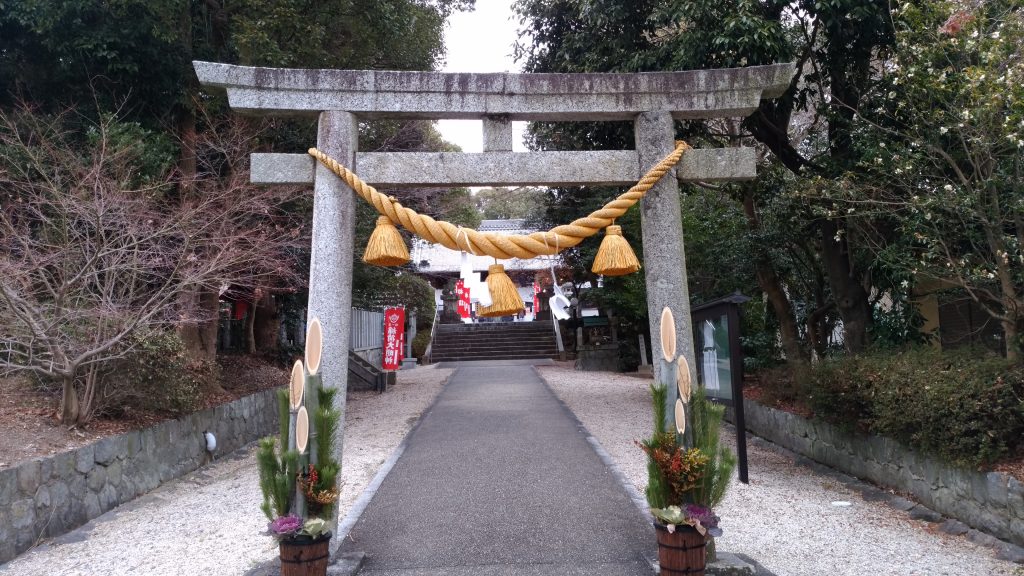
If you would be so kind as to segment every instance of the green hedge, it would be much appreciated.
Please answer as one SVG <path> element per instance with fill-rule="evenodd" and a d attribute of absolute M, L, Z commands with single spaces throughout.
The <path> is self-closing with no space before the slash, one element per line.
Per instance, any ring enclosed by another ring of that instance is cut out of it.
<path fill-rule="evenodd" d="M 887 436 L 955 464 L 974 467 L 989 464 L 1024 448 L 1024 368 L 978 351 L 943 352 L 932 347 L 921 347 L 901 352 L 866 355 L 827 361 L 814 370 L 810 379 L 808 401 L 816 416 L 845 428 Z"/>

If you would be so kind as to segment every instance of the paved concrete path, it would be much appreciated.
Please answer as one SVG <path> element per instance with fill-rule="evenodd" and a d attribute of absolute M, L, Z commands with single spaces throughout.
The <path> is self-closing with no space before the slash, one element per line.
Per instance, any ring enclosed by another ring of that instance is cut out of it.
<path fill-rule="evenodd" d="M 651 575 L 645 556 L 655 554 L 654 532 L 622 487 L 588 443 L 578 423 L 529 366 L 495 363 L 459 367 L 410 438 L 405 450 L 342 545 L 343 552 L 364 551 L 368 556 L 362 573 L 372 576 L 461 575 Z"/>

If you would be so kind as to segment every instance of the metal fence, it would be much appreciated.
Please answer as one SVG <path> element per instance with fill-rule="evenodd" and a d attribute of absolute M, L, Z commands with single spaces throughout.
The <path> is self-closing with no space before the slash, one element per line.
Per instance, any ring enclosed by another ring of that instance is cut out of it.
<path fill-rule="evenodd" d="M 353 308 L 351 312 L 351 327 L 350 350 L 359 351 L 383 347 L 383 311 L 370 311 Z"/>

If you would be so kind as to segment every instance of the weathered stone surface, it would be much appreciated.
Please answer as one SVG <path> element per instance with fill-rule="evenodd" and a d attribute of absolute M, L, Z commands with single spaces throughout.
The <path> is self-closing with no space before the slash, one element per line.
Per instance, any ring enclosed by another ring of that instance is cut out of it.
<path fill-rule="evenodd" d="M 108 483 L 98 494 L 100 508 L 104 512 L 108 511 L 118 504 L 118 495 L 116 489 Z"/>
<path fill-rule="evenodd" d="M 40 484 L 45 484 L 52 476 L 55 464 L 53 457 L 41 457 L 36 459 L 40 464 L 40 476 L 39 480 Z"/>
<path fill-rule="evenodd" d="M 95 466 L 95 456 L 94 447 L 91 443 L 76 450 L 76 470 L 82 474 L 86 474 L 92 470 Z"/>
<path fill-rule="evenodd" d="M 922 505 L 917 505 L 912 508 L 908 512 L 911 519 L 924 521 L 932 523 L 943 521 L 942 515 Z"/>
<path fill-rule="evenodd" d="M 0 507 L 0 563 L 4 557 L 2 554 L 3 552 L 3 544 L 11 540 L 11 533 L 13 529 L 11 523 L 10 512 L 7 507 Z M 13 548 L 13 540 L 11 543 Z"/>
<path fill-rule="evenodd" d="M 95 461 L 104 466 L 108 465 L 125 452 L 127 448 L 124 435 L 116 436 L 105 438 L 95 443 Z"/>
<path fill-rule="evenodd" d="M 832 465 L 842 470 L 912 494 L 921 504 L 895 496 L 889 502 L 896 509 L 911 511 L 912 517 L 933 522 L 941 521 L 944 515 L 1019 545 L 1024 543 L 1024 484 L 1002 473 L 981 473 L 947 466 L 933 458 L 920 455 L 888 438 L 850 437 L 834 427 L 829 429 L 816 422 L 798 426 L 799 416 L 784 414 L 751 401 L 745 401 L 746 423 L 752 432 L 795 451 Z M 832 444 L 821 439 L 831 433 Z"/>
<path fill-rule="evenodd" d="M 132 431 L 125 434 L 126 450 L 126 457 L 130 458 L 136 455 L 142 447 L 142 441 L 139 431 Z"/>
<path fill-rule="evenodd" d="M 967 537 L 970 541 L 983 546 L 993 547 L 994 548 L 999 546 L 1002 542 L 993 536 L 975 529 L 970 529 L 967 534 Z"/>
<path fill-rule="evenodd" d="M 18 552 L 15 546 L 14 538 L 8 536 L 0 540 L 0 560 L 5 559 L 12 559 L 16 556 Z"/>
<path fill-rule="evenodd" d="M 718 552 L 716 561 L 707 564 L 705 573 L 710 576 L 754 576 L 756 573 L 754 566 L 733 554 L 725 552 Z"/>
<path fill-rule="evenodd" d="M 37 460 L 33 460 L 22 463 L 17 469 L 18 484 L 21 494 L 28 496 L 32 496 L 36 491 L 40 483 L 40 462 Z"/>
<path fill-rule="evenodd" d="M 236 111 L 263 114 L 304 112 L 311 115 L 326 110 L 345 110 L 367 117 L 438 119 L 445 118 L 484 118 L 495 114 L 511 120 L 626 120 L 648 110 L 669 110 L 675 119 L 745 116 L 757 108 L 761 98 L 777 97 L 787 88 L 795 70 L 793 63 L 730 69 L 634 74 L 494 74 L 421 72 L 320 70 L 256 68 L 204 62 L 192 63 L 202 84 L 227 88 L 229 103 Z"/>
<path fill-rule="evenodd" d="M 339 410 L 344 422 L 347 380 L 350 325 L 352 266 L 355 218 L 354 193 L 323 166 L 317 166 L 313 213 L 308 310 L 308 321 L 318 317 L 325 335 L 320 371 L 325 386 L 341 389 L 341 393 L 337 394 L 335 408 Z M 320 115 L 317 146 L 340 162 L 352 165 L 358 145 L 358 125 L 354 115 L 344 112 L 325 112 Z M 342 462 L 344 426 L 339 426 L 335 442 L 335 460 Z M 335 552 L 340 544 L 339 539 L 331 539 L 331 553 Z"/>
<path fill-rule="evenodd" d="M 672 310 L 676 328 L 677 355 L 684 356 L 691 367 L 696 366 L 693 343 L 679 199 L 678 184 L 674 178 L 667 177 L 662 179 L 649 190 L 641 202 L 641 211 L 643 242 L 645 246 L 658 246 L 658 250 L 649 250 L 645 256 L 645 278 L 649 317 L 652 323 L 651 333 L 656 335 L 663 308 L 668 307 Z M 634 126 L 636 147 L 642 170 L 647 170 L 673 149 L 674 123 L 668 112 L 651 112 L 637 115 Z M 660 338 L 652 338 L 652 355 L 655 360 L 663 357 Z M 662 381 L 662 362 L 654 362 L 656 381 Z"/>
<path fill-rule="evenodd" d="M 63 518 L 65 525 L 69 519 L 67 516 L 71 507 L 70 496 L 70 491 L 67 485 L 64 481 L 58 480 L 49 485 L 49 493 L 52 508 Z"/>
<path fill-rule="evenodd" d="M 49 508 L 51 505 L 51 497 L 49 488 L 45 485 L 39 486 L 34 496 L 35 504 L 37 508 Z"/>
<path fill-rule="evenodd" d="M 38 538 L 57 536 L 142 493 L 160 485 L 159 467 L 163 466 L 169 474 L 179 475 L 197 468 L 202 448 L 195 445 L 197 427 L 215 425 L 213 410 L 208 410 L 182 419 L 181 423 L 163 433 L 164 441 L 176 440 L 171 444 L 160 444 L 152 430 L 125 434 L 107 445 L 92 444 L 82 448 L 29 462 L 27 468 L 17 467 L 0 470 L 0 563 L 6 562 L 35 543 Z M 228 419 L 238 419 L 231 441 L 240 446 L 276 429 L 276 400 L 272 389 L 231 404 L 224 413 Z M 252 427 L 241 426 L 243 420 L 234 416 L 243 413 L 243 405 L 260 417 Z M 22 492 L 20 484 L 37 486 L 27 493 Z"/>
<path fill-rule="evenodd" d="M 1008 478 L 1007 485 L 1008 490 L 1007 505 L 1010 512 L 1011 516 L 1019 519 L 1024 520 L 1024 484 L 1012 476 Z"/>
<path fill-rule="evenodd" d="M 985 490 L 990 507 L 991 506 L 996 508 L 1008 506 L 1008 485 L 1009 475 L 998 472 L 990 472 L 985 475 Z"/>
<path fill-rule="evenodd" d="M 84 503 L 87 519 L 97 518 L 102 512 L 98 495 L 90 492 L 84 497 Z"/>
<path fill-rule="evenodd" d="M 35 517 L 34 510 L 35 508 L 33 499 L 28 498 L 15 501 L 11 506 L 10 511 L 10 518 L 11 526 L 17 531 L 30 530 L 34 523 Z"/>
<path fill-rule="evenodd" d="M 996 557 L 999 559 L 1018 564 L 1024 564 L 1024 547 L 1019 546 L 1007 543 L 1002 543 L 997 546 L 997 552 Z"/>
<path fill-rule="evenodd" d="M 92 468 L 94 469 L 87 474 L 87 485 L 90 491 L 95 492 L 99 492 L 106 483 L 106 469 L 100 466 Z"/>
<path fill-rule="evenodd" d="M 1009 533 L 1010 523 L 1010 518 L 1002 510 L 998 511 L 986 506 L 978 506 L 978 513 L 970 518 L 973 520 L 972 525 L 986 532 L 1001 538 L 1013 539 L 1013 535 Z"/>
<path fill-rule="evenodd" d="M 331 565 L 328 566 L 327 572 L 328 576 L 351 576 L 359 573 L 365 561 L 365 554 L 361 552 L 355 552 L 353 553 L 348 553 L 336 556 L 332 556 Z"/>
<path fill-rule="evenodd" d="M 557 185 L 633 185 L 643 174 L 636 151 L 572 151 L 459 153 L 373 152 L 357 153 L 354 170 L 361 179 L 374 186 L 399 188 L 430 185 L 482 186 Z M 756 175 L 756 157 L 754 148 L 729 148 L 725 149 L 695 149 L 687 152 L 681 160 L 676 172 L 678 180 L 686 182 L 718 182 L 750 179 Z M 251 182 L 266 184 L 312 184 L 315 170 L 315 160 L 307 154 L 255 153 L 251 157 Z"/>
<path fill-rule="evenodd" d="M 939 528 L 942 532 L 953 535 L 960 535 L 965 534 L 971 529 L 967 525 L 959 521 L 951 519 L 948 519 L 941 524 Z"/>
<path fill-rule="evenodd" d="M 7 506 L 17 497 L 18 491 L 18 468 L 7 468 L 0 470 L 0 508 Z"/>
<path fill-rule="evenodd" d="M 890 500 L 889 504 L 898 510 L 903 511 L 909 511 L 918 505 L 918 504 L 903 497 L 895 496 Z"/>
<path fill-rule="evenodd" d="M 122 482 L 122 462 L 115 460 L 106 468 L 107 481 L 116 487 L 120 486 Z"/>
<path fill-rule="evenodd" d="M 34 529 L 34 523 L 33 523 L 22 529 L 16 529 L 13 533 L 15 548 L 18 551 L 22 551 L 26 550 L 35 544 L 37 540 L 37 535 Z"/>
<path fill-rule="evenodd" d="M 486 152 L 493 152 L 502 151 L 511 152 L 513 149 L 513 133 L 511 121 L 503 117 L 488 117 L 483 119 L 482 125 L 483 149 Z"/>

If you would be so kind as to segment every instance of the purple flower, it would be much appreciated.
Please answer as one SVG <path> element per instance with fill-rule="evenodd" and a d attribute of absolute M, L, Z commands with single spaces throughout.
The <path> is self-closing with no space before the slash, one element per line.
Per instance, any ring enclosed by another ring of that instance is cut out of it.
<path fill-rule="evenodd" d="M 713 513 L 711 509 L 706 507 L 694 504 L 687 504 L 685 507 L 685 512 L 687 519 L 695 521 L 707 530 L 709 535 L 714 536 L 720 536 L 722 532 L 718 527 L 719 521 L 719 517 Z"/>
<path fill-rule="evenodd" d="M 280 537 L 293 535 L 302 529 L 303 523 L 302 519 L 294 515 L 279 517 L 268 524 L 268 528 L 271 533 Z"/>

